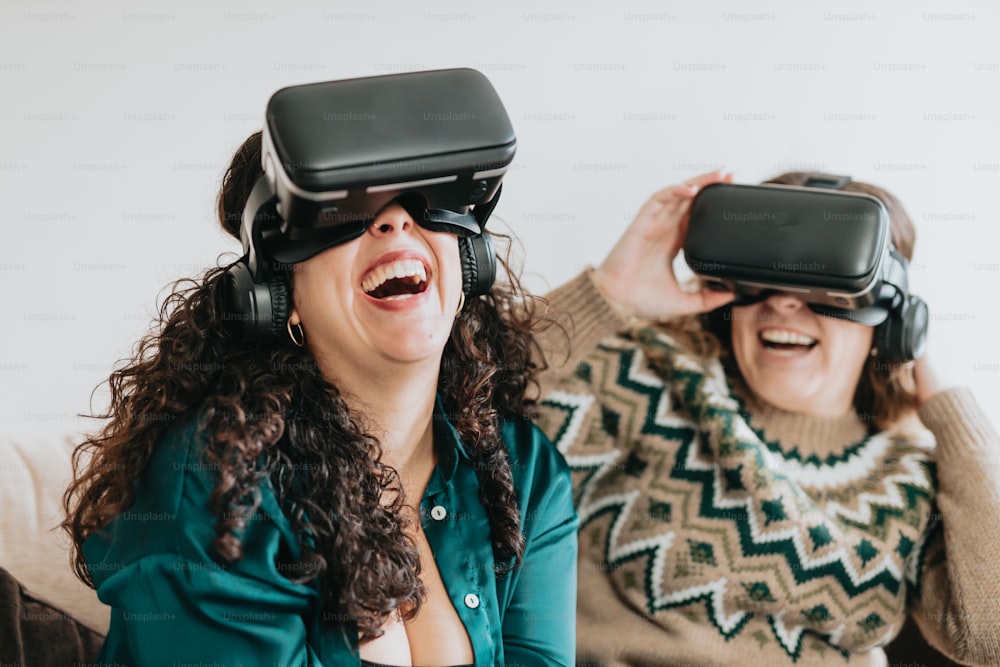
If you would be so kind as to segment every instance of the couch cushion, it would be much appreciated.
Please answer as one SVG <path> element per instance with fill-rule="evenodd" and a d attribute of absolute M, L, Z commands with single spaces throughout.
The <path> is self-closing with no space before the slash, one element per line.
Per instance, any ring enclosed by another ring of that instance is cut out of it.
<path fill-rule="evenodd" d="M 71 478 L 70 459 L 75 443 L 68 437 L 14 439 L 0 436 L 0 533 L 0 566 L 6 569 L 31 592 L 55 605 L 101 633 L 105 633 L 109 623 L 109 608 L 98 600 L 96 593 L 75 577 L 69 562 L 69 539 L 59 527 L 62 517 L 62 496 Z"/>

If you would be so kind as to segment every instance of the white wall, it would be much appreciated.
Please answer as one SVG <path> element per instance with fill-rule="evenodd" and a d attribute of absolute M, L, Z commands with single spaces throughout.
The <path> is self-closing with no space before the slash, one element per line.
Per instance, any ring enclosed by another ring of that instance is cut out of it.
<path fill-rule="evenodd" d="M 541 290 L 600 260 L 647 194 L 667 184 L 719 166 L 729 167 L 740 182 L 754 182 L 789 167 L 805 166 L 876 182 L 899 194 L 918 226 L 920 235 L 911 282 L 932 306 L 931 354 L 952 377 L 973 387 L 992 415 L 1000 405 L 997 295 L 1000 291 L 1000 239 L 995 212 L 1000 166 L 1000 11 L 985 0 L 952 3 L 870 2 L 823 3 L 769 2 L 557 3 L 469 0 L 431 5 L 363 1 L 283 5 L 277 2 L 182 2 L 153 5 L 126 2 L 52 3 L 5 0 L 0 12 L 0 182 L 4 211 L 0 274 L 4 316 L 0 334 L 0 423 L 8 434 L 63 433 L 93 424 L 74 415 L 88 410 L 91 391 L 139 338 L 165 284 L 215 263 L 218 254 L 239 249 L 213 222 L 213 197 L 230 154 L 246 135 L 260 127 L 267 97 L 288 84 L 427 68 L 470 66 L 486 72 L 501 94 L 518 134 L 519 151 L 497 212 L 524 241 L 529 286 Z"/>

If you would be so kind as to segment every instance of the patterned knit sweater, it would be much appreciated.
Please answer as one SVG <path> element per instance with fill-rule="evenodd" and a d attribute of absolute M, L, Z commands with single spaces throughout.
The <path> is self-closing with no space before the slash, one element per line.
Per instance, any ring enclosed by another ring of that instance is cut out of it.
<path fill-rule="evenodd" d="M 578 664 L 620 665 L 885 665 L 885 646 L 911 613 L 932 646 L 964 664 L 1000 664 L 1000 439 L 968 391 L 951 389 L 930 399 L 916 417 L 886 432 L 874 432 L 853 413 L 837 420 L 809 417 L 772 408 L 749 410 L 730 384 L 717 360 L 700 360 L 658 329 L 645 329 L 630 338 L 612 334 L 622 323 L 584 274 L 549 295 L 551 311 L 572 326 L 572 355 L 554 335 L 543 341 L 551 367 L 543 377 L 541 426 L 564 454 L 572 470 L 579 521 Z"/>

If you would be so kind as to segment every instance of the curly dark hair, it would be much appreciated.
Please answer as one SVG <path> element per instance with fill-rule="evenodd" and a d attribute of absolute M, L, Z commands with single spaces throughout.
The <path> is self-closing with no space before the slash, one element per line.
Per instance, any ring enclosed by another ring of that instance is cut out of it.
<path fill-rule="evenodd" d="M 225 267 L 215 267 L 199 279 L 178 281 L 160 308 L 158 320 L 137 345 L 132 358 L 109 376 L 110 403 L 103 428 L 78 446 L 74 455 L 74 480 L 64 495 L 65 529 L 72 537 L 74 568 L 79 579 L 94 586 L 81 548 L 85 539 L 106 526 L 134 502 L 133 481 L 141 474 L 167 428 L 182 416 L 197 415 L 207 441 L 205 456 L 218 481 L 210 500 L 217 517 L 213 547 L 223 562 L 234 562 L 244 555 L 238 533 L 259 506 L 261 483 L 269 479 L 300 540 L 302 558 L 279 568 L 291 579 L 301 583 L 320 578 L 324 610 L 356 620 L 362 640 L 373 639 L 394 609 L 412 619 L 423 600 L 418 550 L 406 531 L 409 522 L 398 472 L 381 461 L 381 442 L 366 431 L 364 415 L 352 412 L 338 388 L 323 378 L 307 346 L 299 349 L 286 338 L 263 342 L 243 338 L 227 320 Z M 498 573 L 518 566 L 524 546 L 510 462 L 500 431 L 502 419 L 534 417 L 534 402 L 525 395 L 544 361 L 532 334 L 541 319 L 535 316 L 537 298 L 527 295 L 509 269 L 508 282 L 477 298 L 469 298 L 455 322 L 443 353 L 438 391 L 444 407 L 474 463 L 488 520 Z M 224 178 L 218 201 L 219 222 L 232 235 L 238 237 L 241 211 L 260 172 L 260 133 L 255 133 L 238 149 Z M 509 267 L 509 246 L 501 266 Z"/>

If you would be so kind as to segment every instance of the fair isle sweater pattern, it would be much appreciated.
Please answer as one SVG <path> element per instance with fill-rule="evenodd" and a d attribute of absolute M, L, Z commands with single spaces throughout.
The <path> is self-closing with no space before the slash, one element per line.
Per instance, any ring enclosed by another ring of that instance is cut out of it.
<path fill-rule="evenodd" d="M 660 614 L 679 613 L 709 622 L 725 641 L 753 626 L 752 637 L 764 644 L 762 621 L 790 659 L 797 662 L 809 635 L 843 655 L 888 643 L 905 619 L 908 583 L 919 591 L 920 566 L 933 502 L 934 474 L 931 443 L 890 433 L 872 434 L 834 454 L 818 458 L 767 440 L 732 393 L 719 362 L 706 365 L 683 351 L 663 332 L 651 329 L 638 333 L 638 343 L 620 339 L 608 340 L 583 360 L 574 374 L 542 397 L 543 427 L 565 456 L 573 472 L 581 535 L 580 554 L 604 571 L 633 610 L 655 621 Z M 644 350 L 653 348 L 662 360 L 654 370 Z"/>

